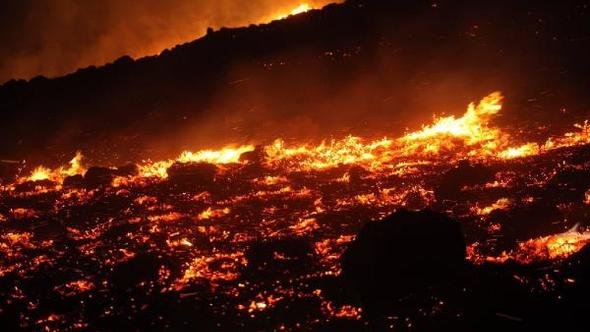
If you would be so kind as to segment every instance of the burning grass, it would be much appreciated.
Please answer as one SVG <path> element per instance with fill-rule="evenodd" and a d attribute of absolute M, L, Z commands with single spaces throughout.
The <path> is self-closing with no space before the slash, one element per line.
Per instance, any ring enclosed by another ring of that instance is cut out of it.
<path fill-rule="evenodd" d="M 590 233 L 582 227 L 566 232 L 575 222 L 585 222 L 590 181 L 586 146 L 590 141 L 587 123 L 576 126 L 577 130 L 541 143 L 527 142 L 493 125 L 493 118 L 502 110 L 502 94 L 494 93 L 469 106 L 462 116 L 437 117 L 433 123 L 399 137 L 370 140 L 352 136 L 313 144 L 288 144 L 279 139 L 262 146 L 245 145 L 193 152 L 185 151 L 175 159 L 143 162 L 125 171 L 120 168 L 88 168 L 78 153 L 68 166 L 51 169 L 41 166 L 0 189 L 0 226 L 4 235 L 0 239 L 2 277 L 11 276 L 0 291 L 3 309 L 22 302 L 18 324 L 22 327 L 58 325 L 63 329 L 88 326 L 117 317 L 142 317 L 158 299 L 198 299 L 197 303 L 210 303 L 207 313 L 220 324 L 248 325 L 254 320 L 271 321 L 275 328 L 295 329 L 335 321 L 362 320 L 362 310 L 355 304 L 323 294 L 321 282 L 340 275 L 339 257 L 365 221 L 381 219 L 400 208 L 445 210 L 463 223 L 469 246 L 469 258 L 474 264 L 516 262 L 523 264 L 558 264 L 589 243 Z M 85 305 L 74 314 L 41 304 L 45 295 L 57 300 L 66 297 L 101 306 L 101 313 Z M 278 313 L 293 305 L 307 307 L 294 323 L 277 318 Z M 44 295 L 30 289 L 31 283 L 48 290 Z M 52 277 L 44 280 L 46 271 L 52 271 Z M 173 323 L 164 319 L 158 326 Z"/>

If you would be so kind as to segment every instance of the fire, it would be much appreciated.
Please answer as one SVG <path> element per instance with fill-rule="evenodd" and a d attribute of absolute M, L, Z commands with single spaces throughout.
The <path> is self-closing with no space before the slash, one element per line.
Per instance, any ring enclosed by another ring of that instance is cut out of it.
<path fill-rule="evenodd" d="M 473 212 L 479 215 L 489 215 L 492 211 L 497 210 L 505 210 L 510 207 L 512 203 L 510 199 L 506 198 L 500 198 L 495 202 L 488 206 L 482 207 L 484 208 L 477 207 L 477 206 L 472 209 Z"/>
<path fill-rule="evenodd" d="M 519 249 L 515 255 L 517 259 L 522 262 L 529 262 L 538 260 L 557 259 L 566 258 L 580 250 L 583 247 L 590 242 L 590 231 L 579 231 L 577 226 L 566 232 L 558 234 L 525 241 L 519 245 Z"/>
<path fill-rule="evenodd" d="M 408 133 L 400 137 L 370 140 L 350 135 L 344 138 L 324 141 L 317 145 L 301 144 L 289 145 L 282 139 L 277 139 L 270 144 L 262 147 L 265 165 L 270 168 L 294 171 L 313 171 L 329 169 L 343 165 L 357 165 L 371 171 L 394 170 L 400 174 L 413 171 L 407 165 L 422 163 L 426 160 L 435 160 L 440 157 L 451 158 L 451 162 L 464 159 L 486 160 L 501 159 L 514 159 L 538 155 L 558 148 L 590 143 L 590 128 L 587 122 L 574 126 L 580 131 L 567 133 L 562 137 L 550 138 L 542 145 L 532 142 L 516 145 L 511 144 L 511 136 L 492 124 L 493 117 L 501 111 L 503 98 L 501 92 L 495 92 L 483 98 L 479 103 L 470 103 L 462 117 L 449 116 L 436 118 L 432 124 L 423 126 L 420 130 Z M 243 163 L 241 156 L 256 149 L 253 145 L 243 145 L 236 147 L 226 147 L 216 150 L 184 151 L 174 159 L 155 161 L 146 161 L 138 165 L 140 175 L 132 179 L 115 179 L 116 187 L 131 185 L 147 178 L 164 179 L 168 177 L 168 170 L 174 163 L 197 163 L 201 162 L 219 165 Z M 52 170 L 43 166 L 37 167 L 29 176 L 21 178 L 18 182 L 50 180 L 59 184 L 68 176 L 85 173 L 85 168 L 81 165 L 82 153 L 77 153 L 68 166 Z"/>
<path fill-rule="evenodd" d="M 61 184 L 66 177 L 71 176 L 77 175 L 81 175 L 87 170 L 83 167 L 82 162 L 83 157 L 82 153 L 78 151 L 74 157 L 69 162 L 68 166 L 62 166 L 56 169 L 51 169 L 43 166 L 39 166 L 33 170 L 29 176 L 25 177 L 19 179 L 18 183 L 23 183 L 29 181 L 36 182 L 38 181 L 49 180 L 53 182 Z"/>
<path fill-rule="evenodd" d="M 590 189 L 576 182 L 590 167 L 590 162 L 574 158 L 575 147 L 590 143 L 590 125 L 585 122 L 569 133 L 535 142 L 528 142 L 495 124 L 494 119 L 502 109 L 502 94 L 496 92 L 469 106 L 460 116 L 436 116 L 432 122 L 412 131 L 389 137 L 365 137 L 349 136 L 327 139 L 314 144 L 278 138 L 257 144 L 231 145 L 215 149 L 184 151 L 171 159 L 141 161 L 129 174 L 109 165 L 114 178 L 102 187 L 88 188 L 85 181 L 71 181 L 72 185 L 62 186 L 67 177 L 77 175 L 86 177 L 82 154 L 78 152 L 69 164 L 57 168 L 37 167 L 0 191 L 0 202 L 5 208 L 0 215 L 0 254 L 7 259 L 0 265 L 0 276 L 14 274 L 16 281 L 47 270 L 38 267 L 60 268 L 65 256 L 62 237 L 53 234 L 44 223 L 58 221 L 66 234 L 67 246 L 96 263 L 89 269 L 82 266 L 74 279 L 60 280 L 54 290 L 65 297 L 102 292 L 112 295 L 108 279 L 121 263 L 147 262 L 155 278 L 135 285 L 148 295 L 157 292 L 178 292 L 180 297 L 200 296 L 203 284 L 211 296 L 212 306 L 228 309 L 228 297 L 246 316 L 275 314 L 274 309 L 295 298 L 314 300 L 327 320 L 362 319 L 363 311 L 349 303 L 334 302 L 312 287 L 323 276 L 337 276 L 341 274 L 340 257 L 364 222 L 380 220 L 401 208 L 413 210 L 440 209 L 461 220 L 470 221 L 468 238 L 477 241 L 468 246 L 468 259 L 475 263 L 515 261 L 522 264 L 560 264 L 590 242 L 590 231 L 573 230 L 543 237 L 510 237 L 510 227 L 502 219 L 517 216 L 516 209 L 535 206 L 538 201 L 553 202 L 569 221 L 580 217 L 590 203 Z M 483 168 L 485 176 L 472 183 L 443 176 L 465 165 Z M 248 275 L 281 275 L 259 284 Z M 494 240 L 503 235 L 511 242 L 500 249 Z M 553 220 L 547 221 L 554 227 L 560 219 Z"/>
<path fill-rule="evenodd" d="M 219 209 L 213 209 L 210 207 L 198 214 L 196 219 L 199 220 L 204 220 L 214 218 L 222 217 L 230 213 L 230 209 L 226 207 L 227 208 Z"/>
<path fill-rule="evenodd" d="M 494 92 L 484 98 L 477 104 L 473 103 L 469 104 L 466 112 L 460 117 L 451 116 L 436 118 L 432 125 L 424 126 L 422 130 L 410 133 L 398 140 L 404 145 L 401 149 L 405 155 L 423 155 L 424 157 L 441 155 L 443 153 L 448 153 L 462 159 L 481 159 L 490 158 L 509 159 L 520 158 L 539 154 L 540 150 L 536 143 L 527 143 L 516 147 L 511 146 L 510 135 L 504 132 L 499 128 L 492 126 L 491 121 L 502 109 L 503 95 L 499 92 Z"/>
<path fill-rule="evenodd" d="M 574 146 L 582 144 L 586 144 L 590 142 L 590 125 L 587 119 L 581 124 L 574 124 L 574 127 L 579 130 L 575 132 L 569 132 L 558 138 L 549 138 L 542 148 L 549 150 L 563 147 Z"/>
<path fill-rule="evenodd" d="M 149 161 L 145 162 L 139 166 L 139 172 L 141 177 L 148 178 L 152 177 L 164 179 L 168 177 L 167 171 L 175 162 L 180 163 L 195 163 L 202 162 L 214 164 L 227 164 L 240 162 L 240 158 L 243 153 L 249 152 L 254 150 L 254 146 L 250 145 L 244 145 L 236 148 L 226 147 L 219 150 L 203 150 L 195 152 L 188 151 L 184 151 L 175 159 L 153 162 Z"/>
<path fill-rule="evenodd" d="M 394 142 L 386 138 L 371 142 L 366 143 L 360 137 L 349 136 L 341 140 L 332 140 L 329 142 L 323 142 L 316 146 L 303 145 L 292 147 L 287 147 L 284 141 L 279 139 L 275 140 L 271 145 L 265 147 L 266 161 L 269 166 L 274 167 L 285 166 L 290 169 L 309 170 L 327 169 L 341 165 L 357 164 L 371 168 L 378 167 L 384 162 L 391 160 L 389 157 L 389 149 Z"/>
<path fill-rule="evenodd" d="M 465 145 L 470 146 L 481 144 L 486 147 L 493 148 L 497 146 L 497 141 L 501 138 L 499 129 L 488 127 L 492 117 L 499 113 L 502 108 L 501 102 L 503 97 L 500 92 L 494 92 L 481 100 L 478 105 L 471 103 L 463 116 L 459 118 L 452 116 L 444 117 L 436 119 L 434 124 L 423 127 L 422 130 L 405 135 L 401 140 L 410 143 L 425 143 L 426 151 L 438 151 L 443 147 L 447 147 L 451 143 L 453 138 L 461 139 Z"/>
<path fill-rule="evenodd" d="M 499 257 L 487 257 L 484 259 L 476 253 L 477 246 L 470 246 L 471 255 L 470 259 L 476 262 L 489 261 L 501 263 L 511 259 L 523 264 L 529 264 L 537 262 L 567 258 L 580 250 L 586 245 L 590 243 L 590 231 L 579 231 L 577 225 L 575 227 L 565 232 L 548 236 L 541 237 L 520 242 L 515 250 L 508 252 L 503 252 Z"/>
<path fill-rule="evenodd" d="M 189 281 L 196 279 L 203 279 L 210 283 L 213 287 L 218 282 L 235 280 L 239 276 L 237 270 L 242 266 L 246 265 L 247 261 L 241 252 L 230 254 L 229 255 L 219 254 L 209 257 L 197 257 L 188 264 L 188 267 L 181 278 L 175 282 L 174 287 L 177 289 L 182 289 Z M 215 270 L 210 267 L 216 264 L 220 265 L 220 270 Z"/>
<path fill-rule="evenodd" d="M 494 92 L 481 100 L 478 104 L 471 103 L 464 114 L 458 118 L 451 116 L 436 118 L 433 124 L 425 126 L 420 130 L 409 133 L 396 139 L 385 138 L 369 142 L 359 137 L 351 136 L 338 140 L 324 141 L 316 146 L 302 145 L 288 146 L 279 138 L 265 148 L 266 159 L 269 166 L 303 170 L 317 170 L 331 168 L 341 165 L 355 164 L 371 170 L 377 170 L 407 164 L 409 160 L 417 163 L 422 159 L 430 159 L 442 156 L 458 159 L 482 159 L 486 158 L 511 159 L 536 155 L 542 152 L 535 142 L 514 147 L 510 145 L 510 136 L 491 124 L 492 118 L 502 110 L 502 96 L 500 92 Z M 585 139 L 576 138 L 576 143 Z"/>
<path fill-rule="evenodd" d="M 224 148 L 220 150 L 205 150 L 199 151 L 194 153 L 189 151 L 185 151 L 178 157 L 176 161 L 181 163 L 198 162 L 204 162 L 216 164 L 220 164 L 237 163 L 243 153 L 253 151 L 254 147 L 250 145 L 247 145 L 236 148 Z"/>
<path fill-rule="evenodd" d="M 60 286 L 55 287 L 55 290 L 64 296 L 68 297 L 91 291 L 96 288 L 93 282 L 86 280 L 82 279 L 80 280 L 72 281 Z"/>
<path fill-rule="evenodd" d="M 28 180 L 33 181 L 37 181 L 48 180 L 50 177 L 52 172 L 51 170 L 47 168 L 42 166 L 38 166 L 31 174 L 28 179 Z"/>
<path fill-rule="evenodd" d="M 308 11 L 312 9 L 310 5 L 306 3 L 302 3 L 304 4 L 301 4 L 295 8 L 290 12 L 290 15 L 295 15 L 303 13 Z"/>
<path fill-rule="evenodd" d="M 290 16 L 301 14 L 309 11 L 315 8 L 312 7 L 312 6 L 307 3 L 301 3 L 296 7 L 292 9 L 287 13 L 283 13 L 275 15 L 275 19 L 278 20 L 284 19 Z"/>
<path fill-rule="evenodd" d="M 528 143 L 518 147 L 512 147 L 505 150 L 499 153 L 500 158 L 505 159 L 512 159 L 525 157 L 529 156 L 533 156 L 539 154 L 540 150 L 538 144 L 534 143 Z"/>

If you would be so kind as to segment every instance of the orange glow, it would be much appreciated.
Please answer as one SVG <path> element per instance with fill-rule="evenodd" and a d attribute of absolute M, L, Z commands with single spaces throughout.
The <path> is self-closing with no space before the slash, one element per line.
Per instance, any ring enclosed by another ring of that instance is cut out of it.
<path fill-rule="evenodd" d="M 473 212 L 479 215 L 489 215 L 492 211 L 497 210 L 505 210 L 510 207 L 511 203 L 512 203 L 509 199 L 505 198 L 500 198 L 495 202 L 488 206 L 482 207 L 483 208 L 477 207 L 472 208 Z"/>
<path fill-rule="evenodd" d="M 518 147 L 512 147 L 505 150 L 499 153 L 500 158 L 507 159 L 512 159 L 519 158 L 536 155 L 539 153 L 539 146 L 535 143 L 528 143 Z"/>
<path fill-rule="evenodd" d="M 530 262 L 539 260 L 556 259 L 566 258 L 581 249 L 586 244 L 590 243 L 590 232 L 586 231 L 580 232 L 577 227 L 566 232 L 550 236 L 542 237 L 537 239 L 529 240 L 520 244 L 519 249 L 516 254 L 516 259 L 523 262 Z"/>
<path fill-rule="evenodd" d="M 61 184 L 65 178 L 69 176 L 80 175 L 84 174 L 86 170 L 82 163 L 83 156 L 81 152 L 77 152 L 75 156 L 72 158 L 67 166 L 62 166 L 56 169 L 51 169 L 43 166 L 39 166 L 35 168 L 29 176 L 23 177 L 19 179 L 18 183 L 23 183 L 29 181 L 36 182 L 38 181 L 49 180 L 56 183 Z"/>
<path fill-rule="evenodd" d="M 248 263 L 241 252 L 227 255 L 219 254 L 209 257 L 196 257 L 189 264 L 182 277 L 176 281 L 174 288 L 181 289 L 190 281 L 196 279 L 203 279 L 208 281 L 213 287 L 217 282 L 224 281 L 230 281 L 235 280 L 238 276 L 237 269 L 247 264 Z M 215 270 L 210 267 L 214 264 L 220 264 L 220 270 Z"/>
<path fill-rule="evenodd" d="M 276 20 L 280 20 L 286 18 L 290 16 L 297 15 L 303 13 L 304 13 L 313 9 L 308 3 L 303 3 L 290 10 L 290 12 L 281 14 L 274 15 Z"/>
<path fill-rule="evenodd" d="M 514 250 L 507 252 L 502 252 L 502 254 L 496 257 L 485 257 L 478 253 L 479 242 L 468 247 L 468 259 L 479 264 L 485 261 L 501 263 L 511 260 L 524 264 L 553 260 L 565 259 L 577 252 L 590 242 L 590 230 L 579 231 L 577 226 L 572 229 L 562 233 L 541 237 L 520 242 Z"/>
<path fill-rule="evenodd" d="M 417 152 L 436 153 L 444 149 L 449 149 L 454 147 L 454 139 L 459 139 L 462 144 L 468 147 L 479 147 L 482 152 L 494 151 L 500 143 L 502 143 L 503 138 L 499 129 L 490 126 L 490 122 L 491 118 L 499 113 L 502 108 L 502 95 L 498 92 L 494 92 L 481 100 L 478 106 L 471 102 L 466 112 L 462 117 L 458 118 L 451 116 L 439 118 L 435 120 L 434 124 L 424 127 L 419 131 L 410 133 L 401 138 L 401 141 L 408 144 L 406 151 L 413 153 Z"/>
<path fill-rule="evenodd" d="M 590 143 L 590 128 L 587 122 L 575 126 L 576 130 L 557 137 L 551 137 L 543 144 L 518 141 L 507 132 L 493 124 L 493 119 L 502 109 L 502 95 L 496 91 L 476 103 L 470 103 L 462 116 L 435 117 L 432 123 L 395 138 L 367 139 L 350 135 L 343 138 L 326 140 L 318 144 L 288 143 L 283 139 L 277 139 L 266 145 L 235 145 L 214 149 L 181 152 L 176 158 L 157 161 L 145 161 L 137 165 L 139 170 L 138 175 L 115 178 L 111 186 L 121 195 L 130 195 L 132 186 L 145 187 L 149 184 L 164 182 L 168 179 L 168 169 L 175 164 L 207 163 L 219 166 L 215 181 L 227 181 L 226 175 L 254 165 L 264 172 L 246 180 L 252 191 L 216 201 L 215 195 L 205 191 L 191 194 L 188 199 L 199 207 L 189 211 L 175 211 L 173 204 L 151 195 L 141 195 L 134 198 L 134 205 L 150 213 L 132 218 L 133 223 L 148 222 L 152 233 L 160 232 L 163 226 L 192 220 L 206 224 L 197 226 L 197 231 L 213 236 L 228 237 L 229 233 L 219 235 L 216 228 L 207 223 L 232 219 L 239 214 L 234 207 L 250 200 L 272 200 L 289 198 L 285 201 L 309 200 L 313 203 L 306 210 L 290 215 L 292 223 L 280 232 L 301 235 L 310 234 L 323 227 L 318 216 L 329 212 L 357 208 L 383 209 L 378 216 L 384 216 L 395 207 L 414 209 L 429 207 L 438 200 L 434 190 L 424 182 L 407 183 L 402 186 L 380 186 L 376 190 L 351 192 L 327 200 L 307 185 L 298 185 L 293 176 L 297 174 L 332 174 L 326 179 L 318 176 L 315 181 L 337 185 L 340 191 L 355 187 L 357 182 L 382 180 L 392 176 L 407 180 L 422 176 L 425 169 L 445 165 L 455 165 L 462 160 L 490 163 L 542 155 L 550 151 Z M 523 261 L 545 257 L 549 259 L 564 257 L 580 249 L 590 238 L 587 233 L 569 232 L 521 243 L 518 250 L 505 255 Z M 52 169 L 41 166 L 6 187 L 14 192 L 17 184 L 47 180 L 55 183 L 54 189 L 36 186 L 23 194 L 27 197 L 45 193 L 49 190 L 60 190 L 65 178 L 74 175 L 83 175 L 86 169 L 82 164 L 82 153 L 77 153 L 68 165 Z M 493 210 L 507 210 L 520 201 L 506 197 L 490 202 L 476 202 L 469 206 L 468 212 L 484 220 Z M 494 181 L 474 186 L 466 186 L 461 190 L 507 189 L 514 185 L 515 174 L 509 171 L 497 172 Z M 59 204 L 81 204 L 93 198 L 93 192 L 80 189 L 71 189 L 62 193 Z M 276 222 L 278 213 L 289 204 L 278 202 L 274 205 L 264 206 L 262 219 L 266 222 Z M 10 218 L 20 219 L 37 217 L 37 211 L 23 208 L 11 209 Z M 193 242 L 186 238 L 167 239 L 168 245 L 175 248 L 191 247 Z M 554 173 L 549 173 L 531 180 L 532 185 L 544 185 Z M 489 224 L 486 229 L 491 233 L 501 231 L 501 224 Z M 97 229 L 88 234 L 75 236 L 98 236 L 105 230 Z M 254 152 L 260 159 L 242 158 L 245 153 Z M 590 196 L 587 191 L 582 203 L 588 204 Z M 362 171 L 354 173 L 353 169 L 344 167 L 354 167 Z M 198 258 L 194 263 L 200 266 Z"/>
<path fill-rule="evenodd" d="M 493 93 L 476 103 L 471 103 L 462 115 L 435 117 L 432 123 L 396 136 L 371 138 L 350 135 L 312 143 L 278 138 L 255 145 L 232 145 L 214 149 L 185 151 L 169 159 L 140 162 L 135 175 L 119 175 L 108 185 L 94 189 L 87 189 L 84 182 L 63 187 L 65 177 L 85 173 L 80 153 L 67 165 L 53 169 L 41 166 L 0 190 L 0 196 L 10 204 L 0 216 L 0 225 L 6 230 L 0 238 L 0 254 L 7 259 L 0 266 L 0 276 L 12 274 L 24 279 L 34 272 L 43 273 L 39 266 L 53 263 L 58 268 L 62 257 L 54 235 L 44 227 L 34 228 L 27 226 L 62 220 L 67 239 L 84 258 L 93 258 L 107 274 L 123 262 L 143 261 L 145 252 L 157 254 L 153 278 L 136 285 L 150 291 L 175 293 L 180 297 L 199 296 L 203 286 L 220 298 L 231 298 L 236 308 L 249 317 L 266 315 L 292 298 L 313 299 L 326 320 L 360 320 L 364 318 L 361 308 L 325 297 L 321 290 L 311 286 L 321 277 L 342 275 L 340 260 L 348 245 L 365 223 L 381 220 L 399 209 L 418 210 L 428 209 L 441 210 L 467 225 L 466 238 L 479 240 L 467 246 L 467 258 L 474 263 L 506 263 L 558 265 L 590 243 L 590 231 L 574 229 L 566 232 L 537 237 L 536 228 L 524 237 L 510 236 L 510 230 L 519 227 L 522 209 L 537 209 L 540 202 L 554 204 L 563 217 L 547 218 L 531 212 L 530 218 L 539 218 L 539 228 L 560 226 L 584 217 L 590 200 L 590 189 L 577 176 L 586 176 L 590 166 L 575 147 L 590 143 L 589 124 L 575 125 L 576 130 L 547 139 L 545 143 L 528 142 L 511 131 L 495 125 L 494 118 L 502 109 L 500 93 Z M 108 280 L 91 272 L 58 282 L 53 290 L 65 297 L 108 290 Z M 264 286 L 249 282 L 248 278 L 254 274 L 265 276 L 267 272 L 280 275 Z M 508 241 L 500 247 L 495 240 L 501 236 Z"/>
<path fill-rule="evenodd" d="M 295 15 L 306 12 L 312 9 L 310 5 L 306 3 L 302 3 L 304 4 L 301 4 L 295 8 L 290 12 L 290 15 Z"/>
<path fill-rule="evenodd" d="M 441 157 L 450 162 L 467 159 L 483 161 L 515 159 L 539 155 L 555 149 L 583 144 L 590 142 L 590 129 L 587 122 L 581 125 L 575 125 L 578 131 L 566 133 L 562 137 L 550 138 L 543 144 L 528 142 L 512 145 L 512 136 L 492 124 L 492 120 L 502 109 L 502 96 L 500 92 L 495 92 L 483 98 L 479 103 L 470 103 L 462 117 L 449 116 L 436 117 L 432 124 L 424 125 L 421 129 L 396 138 L 386 138 L 370 140 L 350 135 L 341 139 L 332 139 L 316 145 L 304 144 L 288 144 L 282 139 L 277 139 L 261 148 L 264 155 L 265 167 L 293 171 L 314 171 L 325 170 L 345 165 L 356 165 L 373 172 L 388 171 L 402 176 L 416 173 L 416 166 L 435 162 Z M 242 154 L 256 150 L 252 144 L 251 145 L 229 146 L 216 150 L 182 151 L 177 158 L 157 161 L 144 161 L 138 165 L 139 175 L 131 178 L 123 177 L 115 178 L 112 184 L 116 187 L 139 185 L 149 179 L 162 180 L 168 177 L 168 170 L 174 163 L 209 163 L 217 165 L 242 164 L 247 163 L 241 160 Z M 61 185 L 65 177 L 84 173 L 81 153 L 77 153 L 68 166 L 61 167 L 53 170 L 42 166 L 37 167 L 29 176 L 21 177 L 18 182 L 49 180 Z M 269 185 L 285 182 L 284 176 L 268 176 L 262 181 Z M 350 181 L 350 175 L 344 174 L 341 182 Z"/>
<path fill-rule="evenodd" d="M 214 164 L 222 164 L 239 163 L 241 154 L 254 150 L 254 146 L 250 145 L 244 145 L 237 148 L 226 147 L 219 150 L 203 150 L 195 152 L 187 151 L 182 152 L 176 159 L 172 160 L 172 159 L 154 162 L 148 161 L 139 165 L 140 175 L 142 177 L 149 178 L 151 177 L 164 179 L 168 177 L 167 170 L 169 168 L 176 162 L 181 163 L 195 163 L 202 162 Z"/>
<path fill-rule="evenodd" d="M 230 213 L 230 209 L 229 208 L 217 209 L 213 209 L 209 207 L 197 216 L 197 220 L 202 220 L 214 218 L 221 217 Z"/>

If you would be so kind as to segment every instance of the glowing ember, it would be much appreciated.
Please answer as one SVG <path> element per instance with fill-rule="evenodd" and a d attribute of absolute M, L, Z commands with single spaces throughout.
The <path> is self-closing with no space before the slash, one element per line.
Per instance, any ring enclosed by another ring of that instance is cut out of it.
<path fill-rule="evenodd" d="M 86 170 L 79 152 L 68 165 L 53 169 L 40 166 L 0 190 L 0 225 L 3 231 L 0 241 L 0 274 L 18 282 L 56 268 L 76 275 L 72 278 L 61 278 L 50 289 L 60 297 L 83 298 L 86 302 L 100 297 L 104 315 L 130 315 L 118 305 L 117 292 L 135 296 L 130 307 L 142 311 L 149 307 L 138 294 L 158 294 L 183 299 L 194 297 L 204 298 L 225 317 L 267 317 L 299 300 L 314 303 L 323 320 L 363 320 L 363 311 L 352 303 L 339 303 L 316 288 L 318 278 L 341 276 L 340 257 L 365 221 L 382 219 L 398 209 L 438 209 L 461 221 L 469 234 L 468 259 L 475 263 L 515 261 L 524 264 L 557 264 L 590 243 L 590 232 L 574 230 L 559 234 L 566 222 L 580 222 L 590 202 L 589 188 L 574 176 L 590 171 L 589 161 L 571 161 L 579 146 L 590 143 L 589 124 L 577 125 L 575 131 L 546 139 L 545 143 L 528 142 L 494 125 L 493 119 L 501 110 L 502 95 L 496 92 L 469 106 L 462 116 L 435 117 L 433 123 L 398 137 L 373 139 L 351 136 L 311 144 L 278 139 L 258 145 L 234 145 L 221 148 L 181 152 L 176 158 L 141 162 L 128 174 L 114 167 L 104 169 L 115 174 L 101 187 L 88 187 Z M 518 228 L 521 216 L 513 211 L 551 204 L 561 215 L 545 222 L 543 212 L 533 216 L 540 219 L 531 229 L 547 231 L 511 238 L 510 229 Z M 6 287 L 11 293 L 4 296 L 21 299 L 25 307 L 42 303 L 34 292 Z M 68 320 L 70 326 L 86 326 L 68 315 L 49 316 L 31 309 L 42 324 Z M 82 175 L 83 181 L 63 183 L 73 175 Z M 322 321 L 314 316 L 310 326 Z M 77 268 L 67 270 L 64 262 Z M 507 241 L 500 248 L 497 239 Z"/>
<path fill-rule="evenodd" d="M 539 238 L 520 243 L 519 248 L 515 254 L 515 258 L 519 261 L 527 263 L 536 260 L 566 258 L 579 250 L 587 244 L 590 243 L 590 231 L 580 232 L 575 228 L 564 233 Z"/>
<path fill-rule="evenodd" d="M 197 218 L 198 220 L 202 220 L 220 217 L 222 217 L 230 213 L 230 209 L 229 208 L 217 209 L 213 209 L 210 207 L 198 214 Z"/>
<path fill-rule="evenodd" d="M 473 210 L 476 214 L 481 215 L 487 215 L 491 213 L 492 211 L 497 210 L 505 210 L 509 208 L 512 202 L 509 199 L 505 198 L 501 198 L 497 200 L 497 201 L 490 205 L 482 208 L 476 207 Z"/>

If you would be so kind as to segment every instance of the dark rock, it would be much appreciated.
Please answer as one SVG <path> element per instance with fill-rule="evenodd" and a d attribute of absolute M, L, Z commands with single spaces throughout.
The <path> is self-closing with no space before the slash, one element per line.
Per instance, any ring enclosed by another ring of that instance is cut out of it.
<path fill-rule="evenodd" d="M 96 188 L 105 186 L 110 185 L 115 175 L 113 170 L 109 168 L 99 167 L 92 167 L 84 174 L 84 185 L 89 188 Z"/>
<path fill-rule="evenodd" d="M 209 186 L 213 184 L 215 180 L 215 176 L 218 168 L 215 165 L 206 163 L 193 163 L 185 164 L 177 163 L 168 168 L 169 181 L 178 186 L 184 187 L 188 186 L 193 187 Z"/>
<path fill-rule="evenodd" d="M 113 173 L 117 176 L 124 176 L 122 177 L 130 176 L 134 176 L 138 174 L 139 173 L 139 169 L 137 165 L 135 164 L 128 164 L 123 166 L 117 167 L 117 169 Z"/>
<path fill-rule="evenodd" d="M 465 240 L 459 224 L 442 214 L 430 211 L 412 212 L 403 210 L 396 213 L 380 222 L 371 222 L 366 224 L 359 233 L 357 239 L 353 242 L 345 253 L 342 260 L 344 275 L 352 282 L 369 295 L 377 295 L 382 292 L 382 287 L 387 286 L 389 293 L 401 295 L 416 289 L 439 282 L 453 276 L 456 271 L 465 265 L 465 257 L 466 253 Z"/>
<path fill-rule="evenodd" d="M 63 182 L 63 186 L 67 188 L 78 188 L 83 186 L 84 184 L 84 177 L 81 175 L 77 174 L 77 175 L 66 177 Z"/>
<path fill-rule="evenodd" d="M 119 264 L 114 269 L 111 275 L 111 281 L 116 289 L 125 290 L 136 286 L 143 281 L 153 281 L 157 279 L 159 270 L 163 261 L 154 254 L 148 253 L 141 253 L 127 262 Z"/>
<path fill-rule="evenodd" d="M 264 161 L 265 155 L 263 148 L 263 146 L 259 145 L 252 151 L 246 152 L 240 155 L 240 161 L 251 163 L 260 164 Z"/>
<path fill-rule="evenodd" d="M 449 285 L 457 284 L 458 275 L 462 275 L 467 265 L 465 258 L 466 252 L 465 240 L 459 224 L 442 214 L 430 211 L 413 212 L 401 210 L 380 222 L 369 222 L 361 230 L 342 257 L 343 276 L 353 292 L 359 296 L 368 316 L 380 316 L 382 312 L 389 310 L 389 303 L 393 303 L 397 300 L 418 294 L 417 298 L 427 298 L 435 289 L 458 288 Z"/>

